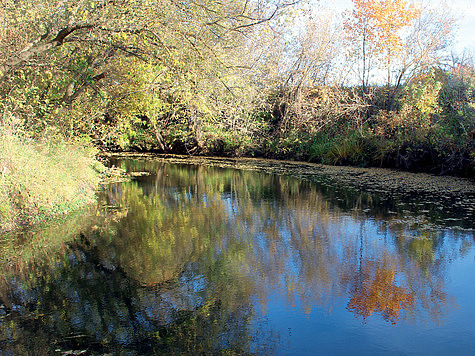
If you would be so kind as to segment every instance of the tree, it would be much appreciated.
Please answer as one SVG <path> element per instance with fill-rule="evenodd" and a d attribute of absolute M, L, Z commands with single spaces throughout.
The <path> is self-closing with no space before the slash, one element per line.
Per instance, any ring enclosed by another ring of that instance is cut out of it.
<path fill-rule="evenodd" d="M 412 24 L 404 40 L 404 44 L 394 64 L 394 85 L 397 89 L 403 82 L 407 82 L 416 77 L 421 73 L 429 73 L 433 67 L 437 65 L 444 60 L 445 51 L 449 46 L 453 29 L 455 25 L 455 19 L 447 7 L 433 8 L 425 7 L 421 9 L 420 15 Z"/>
<path fill-rule="evenodd" d="M 216 113 L 213 103 L 217 96 L 238 96 L 244 93 L 233 87 L 244 85 L 236 80 L 236 74 L 246 67 L 248 52 L 244 51 L 248 36 L 256 26 L 271 20 L 292 3 L 276 1 L 214 1 L 134 0 L 109 1 L 87 0 L 44 1 L 40 2 L 29 0 L 22 1 L 6 0 L 0 10 L 2 21 L 0 35 L 0 96 L 4 98 L 2 110 L 15 111 L 29 131 L 43 132 L 47 127 L 76 135 L 100 135 L 99 124 L 106 127 L 105 137 L 112 131 L 101 118 L 107 112 L 111 121 L 118 120 L 114 113 L 121 111 L 119 117 L 125 120 L 122 127 L 130 127 L 128 122 L 138 115 L 147 116 L 153 127 L 160 128 L 159 121 L 187 110 L 204 115 L 209 111 Z M 143 98 L 152 105 L 136 105 Z M 137 69 L 142 75 L 138 84 Z"/>
<path fill-rule="evenodd" d="M 420 11 L 413 6 L 408 4 L 406 0 L 353 0 L 355 8 L 352 12 L 347 14 L 347 18 L 345 22 L 345 28 L 350 38 L 351 45 L 350 56 L 360 63 L 360 75 L 363 91 L 367 88 L 373 59 L 377 59 L 383 62 L 388 74 L 387 81 L 388 87 L 390 84 L 390 65 L 393 57 L 397 56 L 402 51 L 403 45 L 400 32 L 404 27 L 410 26 L 411 22 L 419 17 Z"/>

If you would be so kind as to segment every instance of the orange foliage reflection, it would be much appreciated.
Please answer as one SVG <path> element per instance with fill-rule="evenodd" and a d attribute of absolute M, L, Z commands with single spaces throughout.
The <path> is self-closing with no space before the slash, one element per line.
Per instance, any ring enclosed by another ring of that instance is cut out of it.
<path fill-rule="evenodd" d="M 377 267 L 373 273 L 371 273 L 371 266 L 366 265 L 363 274 L 366 278 L 354 288 L 354 293 L 347 306 L 348 309 L 356 314 L 361 316 L 365 319 L 370 316 L 373 312 L 377 312 L 381 313 L 384 319 L 394 324 L 396 324 L 400 311 L 414 305 L 414 298 L 405 288 L 395 285 L 395 273 L 393 269 L 381 267 Z"/>

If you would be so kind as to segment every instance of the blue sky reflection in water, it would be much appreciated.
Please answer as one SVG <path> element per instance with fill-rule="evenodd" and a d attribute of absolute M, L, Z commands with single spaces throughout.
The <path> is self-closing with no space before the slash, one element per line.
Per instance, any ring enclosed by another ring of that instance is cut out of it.
<path fill-rule="evenodd" d="M 290 306 L 287 301 L 286 294 L 279 290 L 275 290 L 271 293 L 264 317 L 268 319 L 270 324 L 281 336 L 280 354 L 315 354 L 316 350 L 321 354 L 345 354 L 360 355 L 388 353 L 393 354 L 425 354 L 429 355 L 470 354 L 475 349 L 474 330 L 472 323 L 475 312 L 473 305 L 473 288 L 475 255 L 473 248 L 464 258 L 453 261 L 445 272 L 446 277 L 444 289 L 447 294 L 449 305 L 434 306 L 431 312 L 419 309 L 414 315 L 400 317 L 394 324 L 385 320 L 376 312 L 364 320 L 360 315 L 351 313 L 345 306 L 348 301 L 348 294 L 333 298 L 326 304 L 322 304 L 317 301 L 312 305 L 306 305 L 299 298 Z"/>
<path fill-rule="evenodd" d="M 475 349 L 475 304 L 475 254 L 473 230 L 467 229 L 467 216 L 463 230 L 454 225 L 453 208 L 447 225 L 442 224 L 451 207 L 424 207 L 424 213 L 412 214 L 411 202 L 381 200 L 376 196 L 312 183 L 281 176 L 201 166 L 164 164 L 152 161 L 124 160 L 115 163 L 131 171 L 148 172 L 133 181 L 109 186 L 101 198 L 100 208 L 39 232 L 27 234 L 15 244 L 2 240 L 4 253 L 0 283 L 0 351 L 20 353 L 44 350 L 46 355 L 52 352 L 84 351 L 88 354 L 119 353 L 138 354 L 202 353 L 339 354 L 378 354 L 384 352 L 400 354 L 467 354 Z"/>

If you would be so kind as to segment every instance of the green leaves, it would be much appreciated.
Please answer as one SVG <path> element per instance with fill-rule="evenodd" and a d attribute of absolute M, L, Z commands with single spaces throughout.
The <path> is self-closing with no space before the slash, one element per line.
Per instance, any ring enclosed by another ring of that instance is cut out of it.
<path fill-rule="evenodd" d="M 252 33 L 254 24 L 270 16 L 275 8 L 248 1 L 223 1 L 171 2 L 164 0 L 127 0 L 119 2 L 109 2 L 85 0 L 43 1 L 26 0 L 19 3 L 8 0 L 0 11 L 5 23 L 0 38 L 0 69 L 2 73 L 0 95 L 9 101 L 9 107 L 29 122 L 29 129 L 39 132 L 50 125 L 69 136 L 90 135 L 109 142 L 137 133 L 135 118 L 139 114 L 148 117 L 152 125 L 158 125 L 151 133 L 156 134 L 170 123 L 178 123 L 183 131 L 201 131 L 198 123 L 210 119 L 229 119 L 233 127 L 236 121 L 248 118 L 259 93 L 251 84 L 252 78 L 246 72 L 246 63 L 252 61 L 246 36 Z M 121 120 L 105 125 L 101 118 L 106 114 Z M 15 44 L 9 43 L 9 39 L 15 39 Z M 188 125 L 187 116 L 193 118 Z"/>

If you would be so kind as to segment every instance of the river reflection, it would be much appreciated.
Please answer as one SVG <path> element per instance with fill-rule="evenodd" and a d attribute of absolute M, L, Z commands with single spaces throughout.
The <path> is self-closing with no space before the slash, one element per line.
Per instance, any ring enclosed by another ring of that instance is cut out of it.
<path fill-rule="evenodd" d="M 0 291 L 0 353 L 29 354 L 73 353 L 92 354 L 181 354 L 185 353 L 272 354 L 314 354 L 317 349 L 323 353 L 420 352 L 473 351 L 475 342 L 471 336 L 475 331 L 470 321 L 475 315 L 475 307 L 468 301 L 475 297 L 475 288 L 468 281 L 475 276 L 474 232 L 450 229 L 436 224 L 429 217 L 396 212 L 391 214 L 372 197 L 370 201 L 362 195 L 337 195 L 328 187 L 321 189 L 314 184 L 286 177 L 202 166 L 172 165 L 148 161 L 115 161 L 129 171 L 150 172 L 129 182 L 110 185 L 101 195 L 99 208 L 42 231 L 25 233 L 23 241 L 4 239 Z"/>

